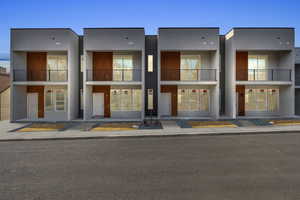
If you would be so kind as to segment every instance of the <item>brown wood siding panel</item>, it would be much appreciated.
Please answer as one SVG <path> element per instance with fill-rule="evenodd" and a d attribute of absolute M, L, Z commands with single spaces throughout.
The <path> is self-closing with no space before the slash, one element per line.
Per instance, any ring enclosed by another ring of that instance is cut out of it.
<path fill-rule="evenodd" d="M 46 81 L 47 73 L 47 53 L 45 52 L 28 52 L 27 55 L 27 80 L 30 81 Z"/>
<path fill-rule="evenodd" d="M 161 52 L 161 80 L 164 81 L 175 81 L 180 80 L 180 52 Z"/>
<path fill-rule="evenodd" d="M 110 109 L 110 86 L 93 86 L 93 93 L 104 93 L 104 117 L 109 117 L 111 116 Z"/>
<path fill-rule="evenodd" d="M 245 116 L 245 86 L 243 85 L 239 85 L 237 86 L 236 87 L 236 91 L 238 94 L 238 115 L 241 116 Z"/>
<path fill-rule="evenodd" d="M 44 86 L 27 86 L 27 93 L 38 93 L 38 116 L 39 118 L 43 118 L 44 116 Z"/>
<path fill-rule="evenodd" d="M 113 56 L 112 52 L 93 52 L 93 80 L 96 81 L 112 81 L 113 71 Z"/>
<path fill-rule="evenodd" d="M 248 79 L 248 52 L 236 52 L 236 80 L 247 81 Z"/>
<path fill-rule="evenodd" d="M 172 116 L 177 116 L 178 108 L 178 89 L 177 85 L 162 85 L 161 88 L 161 92 L 164 93 L 171 93 L 171 112 Z"/>

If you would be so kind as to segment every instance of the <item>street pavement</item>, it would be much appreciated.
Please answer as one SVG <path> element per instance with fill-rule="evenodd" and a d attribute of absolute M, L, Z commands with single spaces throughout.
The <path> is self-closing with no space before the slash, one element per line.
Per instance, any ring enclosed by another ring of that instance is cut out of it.
<path fill-rule="evenodd" d="M 294 133 L 291 134 L 222 135 L 214 136 L 151 137 L 73 140 L 19 141 L 0 142 L 0 200 L 74 200 L 188 200 L 296 200 L 300 198 L 300 134 Z"/>

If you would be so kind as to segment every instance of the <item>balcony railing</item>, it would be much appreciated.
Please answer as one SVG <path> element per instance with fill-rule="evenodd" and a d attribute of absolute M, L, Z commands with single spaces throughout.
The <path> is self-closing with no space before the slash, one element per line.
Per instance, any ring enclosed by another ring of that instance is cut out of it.
<path fill-rule="evenodd" d="M 292 79 L 292 70 L 290 69 L 249 69 L 247 70 L 239 70 L 237 73 L 237 80 L 240 81 L 291 81 Z"/>
<path fill-rule="evenodd" d="M 173 69 L 163 68 L 161 71 L 161 80 L 164 81 L 216 81 L 216 69 Z"/>
<path fill-rule="evenodd" d="M 86 72 L 86 80 L 89 81 L 122 81 L 126 82 L 137 81 L 141 81 L 141 69 L 134 68 L 132 69 L 114 69 L 92 70 L 94 69 L 88 70 Z"/>
<path fill-rule="evenodd" d="M 13 71 L 13 80 L 16 81 L 48 81 L 59 82 L 63 82 L 68 80 L 68 71 L 66 70 L 30 70 L 16 69 L 14 70 Z"/>

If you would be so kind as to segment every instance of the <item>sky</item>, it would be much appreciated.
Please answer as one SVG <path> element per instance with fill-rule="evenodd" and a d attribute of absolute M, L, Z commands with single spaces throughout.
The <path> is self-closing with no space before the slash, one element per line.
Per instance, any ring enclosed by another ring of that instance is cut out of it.
<path fill-rule="evenodd" d="M 149 1 L 137 0 L 52 0 L 0 0 L 0 53 L 9 53 L 10 36 L 10 28 L 72 28 L 77 34 L 82 34 L 82 28 L 89 27 L 144 27 L 146 34 L 157 34 L 158 27 L 220 27 L 221 34 L 225 34 L 233 27 L 294 27 L 296 30 L 296 46 L 300 46 L 300 0 L 212 0 L 153 0 Z"/>

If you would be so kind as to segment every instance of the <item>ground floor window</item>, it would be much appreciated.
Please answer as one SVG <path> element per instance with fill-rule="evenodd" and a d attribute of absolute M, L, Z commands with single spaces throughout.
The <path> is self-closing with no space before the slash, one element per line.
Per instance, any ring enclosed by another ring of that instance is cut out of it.
<path fill-rule="evenodd" d="M 178 89 L 178 111 L 201 111 L 208 112 L 209 110 L 209 90 L 207 89 Z"/>
<path fill-rule="evenodd" d="M 45 110 L 48 111 L 65 111 L 66 107 L 66 89 L 46 89 L 45 98 Z"/>
<path fill-rule="evenodd" d="M 270 89 L 264 88 L 247 88 L 245 92 L 245 110 L 248 111 L 260 111 L 277 112 L 279 108 L 279 89 L 277 88 Z"/>
<path fill-rule="evenodd" d="M 141 89 L 111 89 L 110 100 L 110 107 L 111 111 L 141 111 Z"/>

